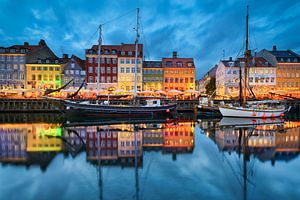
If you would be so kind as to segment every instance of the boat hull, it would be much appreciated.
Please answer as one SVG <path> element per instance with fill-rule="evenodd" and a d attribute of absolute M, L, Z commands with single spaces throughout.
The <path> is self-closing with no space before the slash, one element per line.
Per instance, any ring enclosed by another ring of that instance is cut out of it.
<path fill-rule="evenodd" d="M 240 108 L 220 107 L 219 106 L 220 113 L 221 111 L 222 116 L 227 117 L 234 117 L 253 118 L 274 118 L 283 116 L 283 114 L 288 110 L 284 109 L 268 110 L 244 109 L 242 108 Z"/>
<path fill-rule="evenodd" d="M 175 112 L 176 110 L 176 104 L 172 104 L 160 106 L 146 107 L 148 106 L 132 106 L 128 105 L 124 106 L 120 105 L 111 105 L 83 104 L 75 102 L 69 101 L 65 101 L 64 104 L 66 108 L 66 112 L 71 114 L 73 113 L 74 114 L 78 113 L 90 115 L 103 115 L 112 116 L 116 115 L 135 116 L 133 115 L 139 116 L 143 116 L 164 115 L 169 115 Z"/>

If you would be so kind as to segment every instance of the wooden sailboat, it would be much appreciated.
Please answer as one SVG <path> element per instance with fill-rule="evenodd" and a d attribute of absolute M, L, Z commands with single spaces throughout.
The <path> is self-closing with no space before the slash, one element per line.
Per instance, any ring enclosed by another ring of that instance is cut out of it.
<path fill-rule="evenodd" d="M 242 105 L 237 106 L 230 104 L 223 105 L 219 106 L 219 109 L 222 115 L 222 116 L 229 117 L 235 117 L 258 118 L 271 118 L 280 117 L 284 116 L 284 113 L 290 110 L 290 108 L 286 108 L 277 101 L 263 101 L 247 102 L 247 97 L 248 67 L 251 54 L 250 50 L 248 48 L 248 20 L 249 16 L 248 11 L 248 7 L 247 5 L 246 24 L 246 47 L 244 55 L 245 59 L 244 70 L 243 96 L 243 100 Z M 240 88 L 240 93 L 242 92 L 241 89 L 241 85 Z"/>
<path fill-rule="evenodd" d="M 82 102 L 78 102 L 70 100 L 65 100 L 64 102 L 67 112 L 80 112 L 98 114 L 106 114 L 111 115 L 113 114 L 130 116 L 137 115 L 143 115 L 141 116 L 149 115 L 153 116 L 154 115 L 168 115 L 175 111 L 176 111 L 176 104 L 164 104 L 158 99 L 146 100 L 144 105 L 137 102 L 137 75 L 138 61 L 137 63 L 138 55 L 139 31 L 139 7 L 137 10 L 137 27 L 135 28 L 136 32 L 135 51 L 135 67 L 134 90 L 134 94 L 133 103 L 130 105 L 110 105 L 108 100 L 100 104 L 98 103 L 94 103 L 87 101 Z M 100 86 L 99 88 L 100 80 L 100 63 L 101 65 L 100 59 L 102 40 L 102 24 L 99 27 L 98 61 L 97 78 L 97 89 L 99 92 Z"/>

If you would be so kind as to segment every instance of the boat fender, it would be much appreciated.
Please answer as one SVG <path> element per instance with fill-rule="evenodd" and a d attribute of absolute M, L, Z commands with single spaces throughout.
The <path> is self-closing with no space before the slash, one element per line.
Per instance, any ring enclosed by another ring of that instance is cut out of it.
<path fill-rule="evenodd" d="M 168 113 L 171 111 L 168 109 L 165 111 Z"/>

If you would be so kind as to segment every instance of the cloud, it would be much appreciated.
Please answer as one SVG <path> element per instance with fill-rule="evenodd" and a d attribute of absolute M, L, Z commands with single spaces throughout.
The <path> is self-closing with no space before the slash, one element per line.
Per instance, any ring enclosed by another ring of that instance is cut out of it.
<path fill-rule="evenodd" d="M 57 17 L 53 9 L 53 8 L 49 7 L 51 8 L 47 8 L 46 10 L 32 9 L 31 10 L 32 15 L 33 15 L 36 20 L 47 21 L 56 21 L 57 19 Z"/>
<path fill-rule="evenodd" d="M 72 40 L 74 36 L 72 33 L 65 33 L 64 36 L 64 38 L 63 38 L 65 41 L 70 40 Z"/>
<path fill-rule="evenodd" d="M 41 18 L 39 10 L 35 9 L 32 9 L 31 11 L 33 15 L 35 18 L 35 19 L 40 20 Z"/>

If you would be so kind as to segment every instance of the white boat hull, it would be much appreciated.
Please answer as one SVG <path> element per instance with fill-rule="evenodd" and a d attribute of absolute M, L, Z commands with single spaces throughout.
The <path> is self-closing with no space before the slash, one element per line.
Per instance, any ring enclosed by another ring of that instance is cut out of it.
<path fill-rule="evenodd" d="M 284 109 L 264 110 L 253 109 L 249 109 L 240 107 L 219 107 L 219 109 L 221 113 L 224 117 L 234 117 L 253 118 L 271 118 L 280 117 L 288 110 Z"/>

